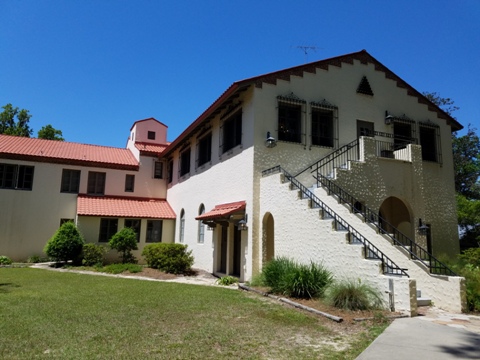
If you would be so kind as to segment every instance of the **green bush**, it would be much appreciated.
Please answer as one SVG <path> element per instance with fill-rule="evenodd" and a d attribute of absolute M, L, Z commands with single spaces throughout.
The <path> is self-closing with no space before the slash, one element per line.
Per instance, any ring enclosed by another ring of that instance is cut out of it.
<path fill-rule="evenodd" d="M 137 236 L 135 231 L 131 228 L 126 227 L 122 229 L 114 235 L 112 237 L 109 242 L 109 246 L 113 249 L 118 251 L 121 255 L 122 259 L 122 263 L 135 263 L 137 262 L 131 251 L 138 249 L 137 242 Z"/>
<path fill-rule="evenodd" d="M 99 265 L 99 266 L 103 265 L 104 260 L 104 256 L 106 252 L 105 246 L 97 245 L 92 243 L 88 243 L 83 245 L 82 256 L 82 264 L 85 266 L 94 266 Z"/>
<path fill-rule="evenodd" d="M 120 274 L 127 271 L 131 273 L 136 273 L 141 272 L 143 268 L 140 265 L 136 264 L 128 263 L 125 263 L 121 264 L 111 264 L 106 266 L 102 268 L 98 268 L 98 271 L 114 274 Z"/>
<path fill-rule="evenodd" d="M 187 251 L 187 245 L 168 243 L 156 243 L 145 246 L 142 253 L 149 267 L 161 270 L 168 273 L 179 274 L 189 272 L 194 262 L 194 257 L 191 255 L 192 251 Z"/>
<path fill-rule="evenodd" d="M 304 264 L 299 264 L 294 261 L 284 257 L 280 257 L 267 263 L 262 272 L 262 277 L 266 286 L 270 287 L 271 292 L 297 298 L 315 298 L 323 296 L 325 289 L 332 281 L 332 274 L 320 264 L 317 264 L 312 262 L 308 265 Z"/>
<path fill-rule="evenodd" d="M 356 311 L 357 310 L 366 310 L 379 309 L 384 307 L 384 301 L 380 292 L 369 284 L 359 281 L 349 280 L 345 280 L 332 284 L 329 288 L 327 294 L 327 298 L 332 305 L 339 308 Z"/>
<path fill-rule="evenodd" d="M 0 256 L 0 265 L 11 265 L 13 262 L 9 257 L 5 256 Z"/>
<path fill-rule="evenodd" d="M 219 285 L 226 286 L 228 286 L 237 283 L 238 283 L 238 279 L 236 277 L 230 276 L 224 276 L 220 278 L 215 282 Z"/>
<path fill-rule="evenodd" d="M 61 225 L 52 238 L 48 240 L 47 244 L 45 245 L 44 252 L 56 262 L 65 262 L 69 260 L 78 261 L 80 257 L 84 243 L 83 237 L 73 222 L 66 222 Z"/>

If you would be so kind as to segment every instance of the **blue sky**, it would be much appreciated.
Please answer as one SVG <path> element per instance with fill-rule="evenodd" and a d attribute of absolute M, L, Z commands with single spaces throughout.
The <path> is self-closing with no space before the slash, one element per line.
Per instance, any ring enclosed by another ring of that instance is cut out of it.
<path fill-rule="evenodd" d="M 67 0 L 0 0 L 0 106 L 10 103 L 20 108 L 28 109 L 32 115 L 30 123 L 35 135 L 42 126 L 49 124 L 62 131 L 66 141 L 124 147 L 132 124 L 137 120 L 154 117 L 168 126 L 168 140 L 172 141 L 235 81 L 309 62 L 366 49 L 374 57 L 419 91 L 438 92 L 442 97 L 451 97 L 460 108 L 454 115 L 466 128 L 469 123 L 480 129 L 480 0 L 418 0 L 388 1 L 384 0 L 304 1 L 225 1 Z M 299 46 L 315 46 L 306 55 Z"/>

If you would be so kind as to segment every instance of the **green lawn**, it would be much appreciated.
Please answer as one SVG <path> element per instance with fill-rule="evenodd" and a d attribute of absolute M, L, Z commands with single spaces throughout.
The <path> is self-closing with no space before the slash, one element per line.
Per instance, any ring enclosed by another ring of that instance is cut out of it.
<path fill-rule="evenodd" d="M 322 326 L 322 320 L 282 306 L 244 292 L 215 287 L 200 286 L 64 273 L 28 268 L 0 268 L 0 359 L 7 359 L 304 359 L 325 358 L 352 359 L 373 340 L 368 331 L 361 334 L 357 340 L 351 339 L 355 343 L 352 349 L 340 353 L 330 344 L 343 341 L 337 333 Z"/>

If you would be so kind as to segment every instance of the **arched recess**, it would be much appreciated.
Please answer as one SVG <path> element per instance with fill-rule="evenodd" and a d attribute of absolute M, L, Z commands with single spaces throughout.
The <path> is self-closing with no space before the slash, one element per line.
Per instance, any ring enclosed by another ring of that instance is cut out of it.
<path fill-rule="evenodd" d="M 403 201 L 396 197 L 390 197 L 385 199 L 380 207 L 379 212 L 380 217 L 386 220 L 387 224 L 385 223 L 381 224 L 382 227 L 387 233 L 393 233 L 392 226 L 394 227 L 411 239 L 414 239 L 414 228 L 411 215 L 409 210 L 407 206 Z"/>
<path fill-rule="evenodd" d="M 263 218 L 263 223 L 262 246 L 262 265 L 269 261 L 273 259 L 275 255 L 274 242 L 274 219 L 271 213 L 267 212 Z"/>

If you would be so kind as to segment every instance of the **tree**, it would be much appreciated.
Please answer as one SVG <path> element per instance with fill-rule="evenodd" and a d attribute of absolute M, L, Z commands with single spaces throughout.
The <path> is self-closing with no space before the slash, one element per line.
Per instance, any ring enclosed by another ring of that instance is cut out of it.
<path fill-rule="evenodd" d="M 453 111 L 459 110 L 459 107 L 455 106 L 453 100 L 449 98 L 445 98 L 441 97 L 438 93 L 434 92 L 423 92 L 423 95 L 429 100 L 439 107 L 449 115 L 452 116 Z"/>
<path fill-rule="evenodd" d="M 72 221 L 68 221 L 61 225 L 52 238 L 48 240 L 47 244 L 45 245 L 44 252 L 51 258 L 58 262 L 72 260 L 75 262 L 79 260 L 84 243 L 83 237 L 75 225 Z"/>
<path fill-rule="evenodd" d="M 480 176 L 480 137 L 476 134 L 476 130 L 469 125 L 468 130 L 466 135 L 459 137 L 454 133 L 452 137 L 453 156 L 455 176 L 455 186 L 456 192 L 464 196 L 469 199 L 480 200 L 480 184 L 478 180 Z"/>
<path fill-rule="evenodd" d="M 48 124 L 48 125 L 42 127 L 38 132 L 38 138 L 41 139 L 53 140 L 64 141 L 64 138 L 61 136 L 63 135 L 61 130 L 54 129 L 52 125 Z"/>
<path fill-rule="evenodd" d="M 9 103 L 2 107 L 4 110 L 0 114 L 0 134 L 28 137 L 32 134 L 32 130 L 29 126 L 28 123 L 31 117 L 28 110 L 22 109 L 20 111 L 18 107 L 14 107 Z"/>
<path fill-rule="evenodd" d="M 130 251 L 138 249 L 137 242 L 137 236 L 135 231 L 131 228 L 126 227 L 122 229 L 114 235 L 112 237 L 109 242 L 109 246 L 113 249 L 116 250 L 122 254 L 122 263 L 136 263 L 136 259 Z"/>

